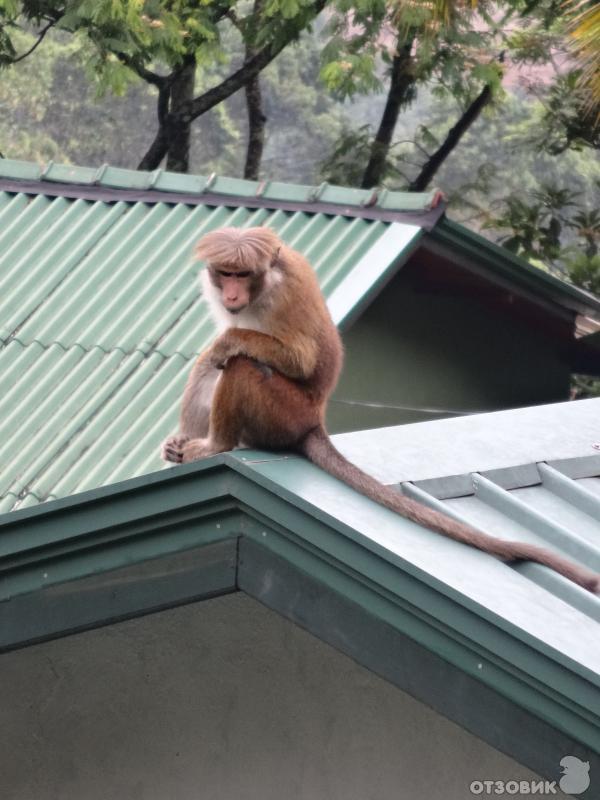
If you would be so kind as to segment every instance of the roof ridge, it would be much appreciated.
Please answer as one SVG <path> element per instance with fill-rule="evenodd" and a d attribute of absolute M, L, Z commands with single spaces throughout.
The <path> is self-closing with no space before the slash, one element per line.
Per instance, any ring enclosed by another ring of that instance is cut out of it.
<path fill-rule="evenodd" d="M 52 160 L 43 165 L 32 162 L 0 158 L 0 179 L 47 184 L 66 184 L 84 187 L 102 187 L 110 189 L 150 192 L 164 192 L 173 194 L 214 195 L 269 201 L 345 206 L 358 209 L 373 209 L 384 211 L 425 212 L 437 207 L 443 199 L 441 193 L 436 187 L 426 192 L 413 192 L 391 191 L 383 187 L 361 189 L 336 185 L 324 182 L 317 186 L 270 180 L 257 181 L 218 175 L 214 173 L 208 176 L 170 172 L 160 168 L 150 172 L 116 167 L 105 164 L 97 168 L 71 165 L 55 164 Z"/>

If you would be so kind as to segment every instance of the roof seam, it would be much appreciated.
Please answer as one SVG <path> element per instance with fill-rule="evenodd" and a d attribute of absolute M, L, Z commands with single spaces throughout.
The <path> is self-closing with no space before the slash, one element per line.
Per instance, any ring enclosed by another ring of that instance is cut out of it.
<path fill-rule="evenodd" d="M 25 348 L 33 344 L 37 344 L 44 352 L 56 346 L 61 348 L 65 353 L 77 347 L 87 354 L 98 350 L 107 355 L 119 351 L 125 356 L 130 356 L 138 352 L 147 358 L 156 353 L 164 359 L 168 359 L 178 356 L 186 360 L 191 360 L 198 354 L 194 352 L 187 353 L 187 352 L 176 350 L 166 353 L 156 347 L 150 346 L 149 349 L 138 347 L 128 350 L 118 345 L 107 348 L 99 344 L 95 344 L 90 346 L 75 342 L 66 345 L 56 339 L 46 343 L 36 338 L 25 341 L 15 335 L 11 335 L 4 339 L 0 339 L 0 343 L 5 347 L 14 342 Z"/>

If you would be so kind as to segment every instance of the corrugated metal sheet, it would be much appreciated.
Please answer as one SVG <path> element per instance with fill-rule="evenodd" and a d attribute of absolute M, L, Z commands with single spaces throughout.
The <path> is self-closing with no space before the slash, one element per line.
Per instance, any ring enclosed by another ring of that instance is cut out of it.
<path fill-rule="evenodd" d="M 437 508 L 498 537 L 549 547 L 600 574 L 600 476 L 575 479 L 541 461 L 520 472 L 527 475 L 527 482 L 531 481 L 531 467 L 537 472 L 539 484 L 520 486 L 518 482 L 519 470 L 512 470 L 503 477 L 518 485 L 507 490 L 498 481 L 479 473 L 470 473 L 467 477 L 475 493 L 466 496 L 446 497 L 440 503 L 432 491 L 426 491 L 410 483 L 402 484 L 404 493 L 432 507 Z M 531 563 L 514 564 L 515 569 L 600 623 L 600 599 L 581 591 L 547 569 Z M 597 470 L 600 474 L 600 458 Z"/>
<path fill-rule="evenodd" d="M 334 436 L 336 444 L 345 455 L 385 483 L 397 485 L 405 494 L 500 538 L 527 542 L 548 547 L 600 574 L 600 398 L 489 413 Z M 600 600 L 544 567 L 527 562 L 514 564 L 512 568 L 595 620 L 600 621 Z M 404 552 L 400 542 L 397 553 Z"/>
<path fill-rule="evenodd" d="M 176 427 L 179 401 L 192 359 L 206 346 L 214 332 L 204 303 L 198 297 L 198 264 L 191 259 L 193 245 L 205 231 L 225 225 L 269 225 L 288 243 L 306 254 L 315 267 L 326 295 L 340 297 L 340 286 L 390 232 L 391 227 L 406 229 L 402 246 L 420 230 L 414 226 L 321 213 L 177 203 L 109 202 L 6 191 L 0 193 L 0 370 L 3 377 L 0 412 L 0 512 L 34 504 L 159 469 L 158 444 Z M 161 181 L 198 182 L 198 177 L 162 174 Z M 96 173 L 72 170 L 57 177 L 88 179 Z M 103 179 L 113 186 L 124 171 L 105 171 Z M 0 162 L 3 171 L 17 173 L 14 162 Z M 388 246 L 387 254 L 393 262 L 402 248 Z M 20 177 L 41 177 L 38 167 L 28 172 Z M 274 186 L 271 193 L 283 196 L 283 188 Z M 379 269 L 390 264 L 378 259 Z"/>

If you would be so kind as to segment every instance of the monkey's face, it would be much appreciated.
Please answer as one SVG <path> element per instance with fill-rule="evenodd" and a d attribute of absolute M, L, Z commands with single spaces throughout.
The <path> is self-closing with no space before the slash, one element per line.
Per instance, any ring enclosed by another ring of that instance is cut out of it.
<path fill-rule="evenodd" d="M 252 301 L 259 291 L 263 276 L 261 272 L 249 270 L 233 270 L 222 267 L 210 267 L 211 282 L 219 291 L 222 304 L 229 313 L 238 314 L 250 305 Z"/>

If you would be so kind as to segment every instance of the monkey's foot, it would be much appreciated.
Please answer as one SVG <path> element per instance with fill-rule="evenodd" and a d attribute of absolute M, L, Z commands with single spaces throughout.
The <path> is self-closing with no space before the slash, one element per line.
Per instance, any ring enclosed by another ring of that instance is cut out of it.
<path fill-rule="evenodd" d="M 188 441 L 183 447 L 182 459 L 183 463 L 187 463 L 193 461 L 213 455 L 217 452 L 212 446 L 208 438 L 204 439 L 199 438 Z"/>
<path fill-rule="evenodd" d="M 175 435 L 166 439 L 163 443 L 161 449 L 161 458 L 166 461 L 174 463 L 183 463 L 183 450 L 186 443 L 189 442 L 189 437 L 182 435 Z"/>

